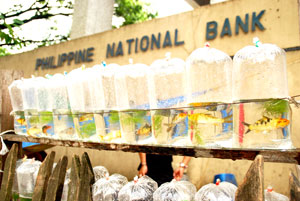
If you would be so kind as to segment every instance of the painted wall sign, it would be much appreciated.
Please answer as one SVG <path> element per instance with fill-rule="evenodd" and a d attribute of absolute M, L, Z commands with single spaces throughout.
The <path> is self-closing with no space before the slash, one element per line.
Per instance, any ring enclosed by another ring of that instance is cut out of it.
<path fill-rule="evenodd" d="M 235 21 L 235 35 L 238 35 L 240 29 L 245 33 L 249 33 L 249 15 L 248 12 L 245 16 L 244 21 L 242 20 L 240 16 L 236 16 Z M 211 21 L 206 23 L 206 40 L 212 40 L 216 38 L 218 34 L 218 23 L 215 21 Z M 261 30 L 264 30 L 265 28 L 260 21 L 266 10 L 262 10 L 258 15 L 254 12 L 252 13 L 251 22 L 251 30 L 253 33 L 256 29 L 256 27 Z M 232 31 L 231 24 L 228 18 L 227 17 L 224 21 L 221 31 L 220 37 L 228 36 L 232 36 Z"/>
<path fill-rule="evenodd" d="M 36 59 L 35 71 L 36 69 L 37 71 L 40 67 L 42 70 L 47 69 L 51 69 L 61 67 L 66 63 L 70 66 L 73 61 L 76 65 L 77 64 L 85 62 L 92 62 L 94 53 L 93 54 L 94 48 L 95 47 L 88 47 L 90 48 L 80 50 L 72 51 L 68 53 L 63 53 L 58 55 L 57 59 L 53 56 L 48 57 L 44 58 L 40 58 Z"/>
<path fill-rule="evenodd" d="M 169 47 L 183 45 L 185 41 L 179 41 L 178 33 L 178 29 L 174 29 L 174 36 L 173 41 L 169 30 L 162 34 L 160 32 L 156 34 L 146 35 L 145 35 L 140 38 L 131 38 L 126 40 L 126 45 L 123 45 L 123 44 L 122 40 L 117 43 L 107 44 L 106 54 L 106 58 L 113 57 L 122 56 L 126 53 L 129 55 L 133 53 L 138 53 L 139 51 L 144 52 L 148 51 L 149 49 L 153 50 L 155 48 L 159 49 Z"/>

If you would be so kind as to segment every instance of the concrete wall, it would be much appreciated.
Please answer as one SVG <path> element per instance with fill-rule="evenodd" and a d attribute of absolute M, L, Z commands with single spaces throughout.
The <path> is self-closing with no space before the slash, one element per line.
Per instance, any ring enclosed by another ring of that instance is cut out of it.
<path fill-rule="evenodd" d="M 299 12 L 298 0 L 234 0 L 213 5 L 204 6 L 189 12 L 161 19 L 157 19 L 139 24 L 132 25 L 98 34 L 73 40 L 56 45 L 41 48 L 21 54 L 0 58 L 0 69 L 23 69 L 27 78 L 32 74 L 39 75 L 43 75 L 47 73 L 53 74 L 59 72 L 68 71 L 82 65 L 73 63 L 69 66 L 66 64 L 60 68 L 35 71 L 36 59 L 54 56 L 76 50 L 94 47 L 93 62 L 85 63 L 86 67 L 99 63 L 104 60 L 108 63 L 112 63 L 127 64 L 130 57 L 136 62 L 140 62 L 150 64 L 156 59 L 163 58 L 166 52 L 171 52 L 173 57 L 179 57 L 185 59 L 195 49 L 203 46 L 205 42 L 206 23 L 215 20 L 218 24 L 218 35 L 216 39 L 209 41 L 211 46 L 224 51 L 231 55 L 233 55 L 241 48 L 252 43 L 252 38 L 258 36 L 262 42 L 270 43 L 274 43 L 283 48 L 300 46 L 299 27 Z M 191 180 L 199 189 L 202 185 L 212 182 L 213 176 L 218 173 L 227 172 L 234 173 L 237 179 L 240 184 L 251 162 L 249 161 L 237 161 L 214 159 L 201 159 L 192 159 L 188 171 Z M 125 175 L 130 179 L 137 174 L 138 154 L 134 153 L 128 153 L 107 151 L 85 150 L 89 153 L 92 160 L 93 165 L 103 165 L 107 167 L 111 173 L 118 172 Z M 178 29 L 178 41 L 184 41 L 184 45 L 175 46 L 157 49 L 149 50 L 145 52 L 141 52 L 128 54 L 126 39 L 137 38 L 141 39 L 145 35 L 149 36 L 160 32 L 163 38 L 168 29 L 171 35 L 172 40 L 174 40 L 175 29 Z M 265 163 L 265 187 L 270 184 L 280 193 L 288 194 L 288 174 L 290 169 L 295 171 L 296 166 L 292 164 Z M 300 51 L 287 52 L 289 87 L 291 97 L 300 93 L 300 80 L 299 75 Z M 259 13 L 263 10 L 266 10 L 260 21 L 266 29 L 251 31 L 251 26 L 248 33 L 240 32 L 237 36 L 234 32 L 235 19 L 238 14 L 243 20 L 248 12 L 250 23 L 253 12 Z M 124 55 L 115 57 L 106 58 L 106 50 L 107 44 L 117 43 L 122 40 L 124 51 Z M 57 155 L 69 154 L 68 155 L 83 153 L 84 149 L 60 147 L 55 148 Z M 300 125 L 293 123 L 292 134 L 293 143 L 296 147 L 300 147 Z M 221 38 L 220 35 L 225 18 L 229 19 L 232 31 L 232 36 L 225 36 Z M 299 109 L 293 108 L 293 122 L 300 121 L 300 114 Z M 174 165 L 178 163 L 182 157 L 175 157 L 174 161 Z"/>

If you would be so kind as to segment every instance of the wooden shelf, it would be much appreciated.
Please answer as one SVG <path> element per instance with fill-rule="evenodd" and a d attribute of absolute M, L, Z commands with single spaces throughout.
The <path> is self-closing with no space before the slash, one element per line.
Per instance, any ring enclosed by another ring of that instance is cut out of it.
<path fill-rule="evenodd" d="M 104 143 L 87 142 L 79 141 L 66 140 L 62 140 L 43 138 L 36 138 L 29 136 L 24 136 L 12 134 L 7 134 L 2 136 L 4 140 L 19 142 L 31 142 L 55 146 L 76 147 L 103 150 L 121 151 L 128 152 L 142 152 L 156 154 L 182 155 L 195 157 L 210 158 L 226 159 L 239 160 L 254 160 L 258 154 L 264 156 L 264 162 L 270 162 L 291 163 L 300 164 L 300 149 L 281 150 L 261 149 L 229 149 L 225 148 L 215 149 L 217 148 L 212 149 L 196 147 L 179 147 L 161 146 L 139 145 L 126 144 Z"/>

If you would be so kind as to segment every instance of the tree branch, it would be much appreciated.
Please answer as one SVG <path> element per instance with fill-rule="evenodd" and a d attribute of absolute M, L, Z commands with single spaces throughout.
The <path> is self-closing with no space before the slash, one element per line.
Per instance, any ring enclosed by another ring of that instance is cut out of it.
<path fill-rule="evenodd" d="M 35 7 L 37 8 L 32 7 L 38 2 L 34 2 L 28 9 L 18 12 L 14 10 L 10 11 L 11 12 L 16 12 L 16 13 L 8 15 L 9 12 L 4 14 L 3 14 L 5 18 L 7 18 L 19 16 L 22 14 L 27 12 L 30 11 L 42 9 L 46 7 L 47 7 L 47 5 L 48 3 L 41 7 Z"/>
<path fill-rule="evenodd" d="M 59 42 L 68 40 L 68 36 L 62 36 L 61 38 L 53 39 L 47 39 L 39 41 L 31 40 L 27 39 L 29 40 L 23 40 L 19 42 L 23 44 L 29 43 L 33 43 L 38 44 L 55 42 Z M 8 43 L 2 43 L 1 45 L 0 43 L 0 47 L 6 46 L 10 46 L 17 45 L 19 44 L 12 43 L 6 44 Z"/>
<path fill-rule="evenodd" d="M 55 13 L 57 14 L 45 13 L 47 14 L 43 14 L 35 15 L 28 19 L 23 20 L 24 25 L 25 24 L 31 21 L 41 19 L 50 19 L 48 18 L 61 15 L 65 16 L 69 16 L 73 14 L 71 13 Z M 2 30 L 7 29 L 7 26 L 3 25 L 5 24 L 0 24 L 0 30 Z M 17 25 L 13 23 L 14 24 L 12 24 L 7 25 L 12 27 L 17 27 L 20 25 Z"/>

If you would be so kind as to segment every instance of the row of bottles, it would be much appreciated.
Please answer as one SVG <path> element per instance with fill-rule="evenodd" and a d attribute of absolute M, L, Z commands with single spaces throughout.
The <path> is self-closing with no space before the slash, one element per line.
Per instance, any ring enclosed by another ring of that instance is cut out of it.
<path fill-rule="evenodd" d="M 144 64 L 130 64 L 123 66 L 115 64 L 103 65 L 97 65 L 91 68 L 77 68 L 66 74 L 56 74 L 52 76 L 36 77 L 14 81 L 9 88 L 15 119 L 15 133 L 43 137 L 48 137 L 62 139 L 71 139 L 100 142 L 108 142 L 138 144 L 158 144 L 178 146 L 266 148 L 293 148 L 290 137 L 291 113 L 287 99 L 288 95 L 285 52 L 275 45 L 261 43 L 255 38 L 255 46 L 248 46 L 238 51 L 232 60 L 225 52 L 212 48 L 207 44 L 191 53 L 186 62 L 178 58 L 170 58 L 170 54 L 164 59 L 154 61 L 150 67 Z"/>

